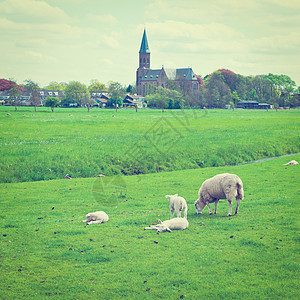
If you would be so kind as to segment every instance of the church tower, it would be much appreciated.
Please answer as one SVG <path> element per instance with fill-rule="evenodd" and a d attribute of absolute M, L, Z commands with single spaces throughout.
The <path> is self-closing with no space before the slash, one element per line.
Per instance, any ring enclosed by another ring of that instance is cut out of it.
<path fill-rule="evenodd" d="M 144 31 L 140 48 L 139 55 L 139 68 L 137 69 L 136 76 L 136 84 L 137 94 L 140 95 L 142 94 L 141 87 L 141 79 L 150 68 L 150 52 L 147 37 L 145 28 Z"/>

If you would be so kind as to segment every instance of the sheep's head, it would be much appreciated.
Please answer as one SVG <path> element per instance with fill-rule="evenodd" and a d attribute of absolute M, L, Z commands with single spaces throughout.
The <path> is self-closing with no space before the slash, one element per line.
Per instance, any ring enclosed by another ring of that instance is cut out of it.
<path fill-rule="evenodd" d="M 86 222 L 87 222 L 91 221 L 91 217 L 90 213 L 86 215 Z"/>
<path fill-rule="evenodd" d="M 171 232 L 171 230 L 167 227 L 162 224 L 161 224 L 157 226 L 157 232 L 165 232 L 166 231 Z"/>
<path fill-rule="evenodd" d="M 170 200 L 170 199 L 174 197 L 178 197 L 178 194 L 173 194 L 175 195 L 165 195 L 166 198 Z"/>
<path fill-rule="evenodd" d="M 206 203 L 201 202 L 199 199 L 194 202 L 195 206 L 196 214 L 201 214 L 203 210 L 206 205 Z"/>

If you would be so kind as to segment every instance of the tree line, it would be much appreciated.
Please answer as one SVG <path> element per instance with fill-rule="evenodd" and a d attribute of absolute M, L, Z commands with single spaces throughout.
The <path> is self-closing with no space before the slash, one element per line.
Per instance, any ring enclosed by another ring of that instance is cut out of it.
<path fill-rule="evenodd" d="M 276 107 L 296 107 L 300 106 L 300 89 L 290 77 L 286 75 L 276 75 L 272 74 L 252 76 L 245 76 L 238 74 L 226 69 L 219 69 L 211 74 L 201 77 L 201 87 L 199 91 L 194 92 L 187 88 L 186 81 L 166 80 L 166 88 L 158 87 L 152 87 L 145 99 L 149 107 L 164 109 L 179 109 L 191 107 L 200 108 L 223 108 L 228 104 L 234 109 L 239 101 L 256 101 L 260 103 L 267 103 Z M 127 93 L 136 94 L 136 86 L 130 84 L 126 88 L 119 82 L 111 81 L 106 85 L 100 82 L 96 79 L 93 79 L 88 86 L 77 81 L 73 81 L 66 83 L 51 82 L 44 89 L 48 90 L 63 91 L 64 96 L 61 100 L 56 97 L 48 97 L 43 105 L 51 107 L 53 112 L 54 107 L 58 105 L 64 106 L 68 106 L 73 103 L 80 107 L 84 106 L 89 108 L 94 104 L 94 100 L 91 99 L 90 92 L 100 92 L 107 91 L 110 96 L 108 100 L 107 107 L 120 107 L 124 98 Z M 36 108 L 40 102 L 39 85 L 35 82 L 31 80 L 25 80 L 24 84 L 17 85 L 12 79 L 9 91 L 11 102 L 17 108 L 22 90 L 26 90 L 30 92 L 30 102 Z"/>
<path fill-rule="evenodd" d="M 296 107 L 300 106 L 300 89 L 290 77 L 286 75 L 276 75 L 272 74 L 252 76 L 245 76 L 238 74 L 226 69 L 220 69 L 204 77 L 199 91 L 193 92 L 186 88 L 184 81 L 175 81 L 167 80 L 166 85 L 167 89 L 157 88 L 151 91 L 146 97 L 149 106 L 165 109 L 170 108 L 197 107 L 224 108 L 227 104 L 234 108 L 239 101 L 256 101 L 260 103 L 267 103 L 273 105 L 275 108 L 280 107 Z"/>
<path fill-rule="evenodd" d="M 30 104 L 34 106 L 36 112 L 36 107 L 40 105 L 41 98 L 40 94 L 40 90 L 62 91 L 64 96 L 60 99 L 57 97 L 47 97 L 44 102 L 45 107 L 51 107 L 52 112 L 57 105 L 65 106 L 69 106 L 73 104 L 80 107 L 86 107 L 89 109 L 96 102 L 91 97 L 90 92 L 108 92 L 110 96 L 107 105 L 109 107 L 116 107 L 121 106 L 124 97 L 129 87 L 127 89 L 117 82 L 110 81 L 107 86 L 96 79 L 91 80 L 88 87 L 84 84 L 78 81 L 73 81 L 66 83 L 51 82 L 46 87 L 42 88 L 35 82 L 29 79 L 24 81 L 24 83 L 19 85 L 13 80 L 5 81 L 10 83 L 4 87 L 8 92 L 10 97 L 9 104 L 14 105 L 16 111 L 19 104 L 20 106 L 20 98 L 23 91 L 28 91 L 30 95 Z M 132 91 L 132 87 L 130 84 L 130 91 Z"/>

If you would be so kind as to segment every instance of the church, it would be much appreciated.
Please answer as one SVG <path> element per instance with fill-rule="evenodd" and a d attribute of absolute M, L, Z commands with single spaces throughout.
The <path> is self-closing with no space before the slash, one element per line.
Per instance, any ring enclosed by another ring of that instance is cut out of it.
<path fill-rule="evenodd" d="M 181 68 L 174 70 L 165 70 L 163 66 L 161 69 L 150 69 L 150 51 L 147 37 L 145 28 L 142 39 L 139 54 L 139 67 L 136 73 L 136 86 L 137 94 L 144 97 L 154 91 L 158 87 L 166 88 L 166 80 L 173 80 L 186 92 L 191 93 L 195 93 L 200 89 L 202 80 L 193 72 L 192 68 Z"/>

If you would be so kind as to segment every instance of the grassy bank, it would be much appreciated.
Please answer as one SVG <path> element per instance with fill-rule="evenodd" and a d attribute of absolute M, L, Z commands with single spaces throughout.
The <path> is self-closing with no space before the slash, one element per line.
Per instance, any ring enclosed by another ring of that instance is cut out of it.
<path fill-rule="evenodd" d="M 59 179 L 68 174 L 75 178 L 90 177 L 98 174 L 113 175 L 121 174 L 128 175 L 227 165 L 269 157 L 299 152 L 300 146 L 299 138 L 300 120 L 300 111 L 258 111 L 240 110 L 236 111 L 216 110 L 205 111 L 201 110 L 169 111 L 162 112 L 157 110 L 122 110 L 121 111 L 93 109 L 89 112 L 85 109 L 57 109 L 52 113 L 46 108 L 41 108 L 35 113 L 32 108 L 20 108 L 15 113 L 13 107 L 0 107 L 0 182 L 17 182 Z"/>
<path fill-rule="evenodd" d="M 0 257 L 0 295 L 2 299 L 15 299 L 26 298 L 45 299 L 51 297 L 67 299 L 99 298 L 104 299 L 179 299 L 183 297 L 189 299 L 298 299 L 299 265 L 299 166 L 286 167 L 282 164 L 292 159 L 300 160 L 300 155 L 254 164 L 189 170 L 115 178 L 94 178 L 1 184 L 0 205 L 1 216 Z M 209 216 L 207 208 L 202 215 L 195 215 L 194 205 L 199 187 L 205 179 L 222 172 L 236 173 L 244 182 L 245 198 L 242 202 L 237 216 L 227 217 L 228 203 L 220 201 L 217 215 Z M 143 231 L 144 227 L 160 219 L 164 220 L 169 218 L 168 202 L 163 195 L 178 193 L 186 198 L 189 207 L 188 218 L 190 225 L 188 230 L 157 234 L 153 231 Z M 81 221 L 87 212 L 104 209 L 111 217 L 107 224 L 85 226 Z M 105 203 L 105 199 L 111 199 L 113 203 Z"/>

